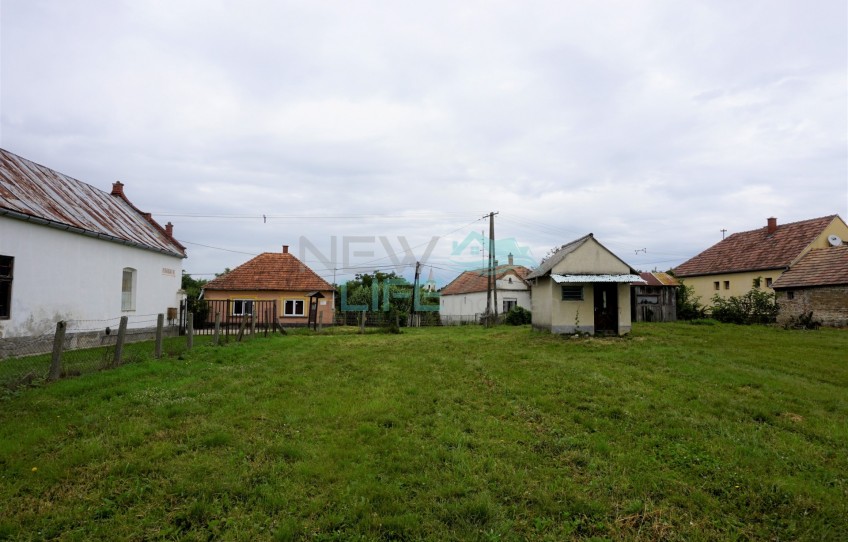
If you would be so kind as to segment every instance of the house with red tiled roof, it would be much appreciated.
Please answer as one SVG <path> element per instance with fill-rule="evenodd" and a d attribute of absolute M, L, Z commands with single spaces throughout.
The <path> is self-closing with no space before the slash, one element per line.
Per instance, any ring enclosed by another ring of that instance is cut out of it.
<path fill-rule="evenodd" d="M 288 245 L 283 245 L 281 252 L 261 254 L 206 284 L 203 289 L 203 299 L 210 301 L 226 301 L 224 317 L 238 317 L 254 315 L 254 306 L 259 302 L 271 302 L 277 323 L 283 326 L 307 326 L 311 299 L 317 299 L 317 311 L 312 317 L 327 325 L 332 324 L 334 316 L 334 287 L 288 251 Z M 265 314 L 257 314 L 257 318 L 264 318 Z"/>
<path fill-rule="evenodd" d="M 722 297 L 741 296 L 748 292 L 757 281 L 763 291 L 772 291 L 773 284 L 785 272 L 811 250 L 828 246 L 828 236 L 835 235 L 848 240 L 848 226 L 837 214 L 823 217 L 778 225 L 777 218 L 769 218 L 765 227 L 754 230 L 732 234 L 674 269 L 674 275 L 693 288 L 695 295 L 701 297 L 702 302 L 707 302 L 716 294 Z"/>
<path fill-rule="evenodd" d="M 182 260 L 186 257 L 185 248 L 174 238 L 172 225 L 160 226 L 149 213 L 143 212 L 129 201 L 122 182 L 115 182 L 108 192 L 0 148 L 0 339 L 41 336 L 54 332 L 57 321 L 66 321 L 68 334 L 78 341 L 77 331 L 104 332 L 108 326 L 115 327 L 122 316 L 127 316 L 127 327 L 133 329 L 155 327 L 156 315 L 162 313 L 174 318 L 181 299 Z"/>
<path fill-rule="evenodd" d="M 497 299 L 499 314 L 504 314 L 516 306 L 531 310 L 530 287 L 524 278 L 532 271 L 524 266 L 514 265 L 511 253 L 508 264 L 495 267 L 495 290 L 487 304 L 488 278 L 488 269 L 481 269 L 465 271 L 440 290 L 440 318 L 443 325 L 477 322 L 485 314 L 487 307 Z"/>
<path fill-rule="evenodd" d="M 632 312 L 631 317 L 633 321 L 642 322 L 659 322 L 676 321 L 676 293 L 680 284 L 676 278 L 666 273 L 653 271 L 655 272 L 643 272 L 639 274 L 642 281 L 631 283 L 631 306 Z"/>
<path fill-rule="evenodd" d="M 848 326 L 848 246 L 839 235 L 828 238 L 831 246 L 811 250 L 777 279 L 773 284 L 779 306 L 778 323 L 787 324 L 797 322 L 802 315 L 812 314 L 813 319 L 827 326 L 842 327 Z"/>

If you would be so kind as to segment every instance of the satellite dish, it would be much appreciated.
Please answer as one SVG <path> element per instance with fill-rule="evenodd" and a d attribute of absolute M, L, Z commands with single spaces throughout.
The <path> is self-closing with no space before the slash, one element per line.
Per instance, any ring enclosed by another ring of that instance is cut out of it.
<path fill-rule="evenodd" d="M 827 237 L 828 243 L 832 246 L 841 246 L 843 243 L 842 239 L 838 236 L 838 235 L 832 234 Z"/>

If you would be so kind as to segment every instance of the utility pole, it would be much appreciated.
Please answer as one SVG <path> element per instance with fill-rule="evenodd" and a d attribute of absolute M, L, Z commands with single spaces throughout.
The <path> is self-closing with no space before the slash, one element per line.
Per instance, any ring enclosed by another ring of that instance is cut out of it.
<path fill-rule="evenodd" d="M 497 300 L 496 291 L 495 268 L 495 249 L 494 226 L 494 217 L 499 212 L 491 212 L 488 214 L 489 220 L 489 259 L 487 273 L 487 303 L 486 314 L 487 322 L 494 315 L 496 322 L 497 314 Z M 493 290 L 494 292 L 494 308 L 493 305 Z"/>
<path fill-rule="evenodd" d="M 412 327 L 415 321 L 415 304 L 418 297 L 419 286 L 420 270 L 420 262 L 416 262 L 416 266 L 415 271 L 413 287 L 412 298 L 410 304 L 410 319 L 409 326 Z"/>

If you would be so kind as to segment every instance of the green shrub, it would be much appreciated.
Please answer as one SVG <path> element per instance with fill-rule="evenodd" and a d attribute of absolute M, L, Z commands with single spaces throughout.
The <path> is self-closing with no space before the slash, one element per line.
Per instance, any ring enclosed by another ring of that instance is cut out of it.
<path fill-rule="evenodd" d="M 678 320 L 692 320 L 701 319 L 706 316 L 706 308 L 700 302 L 700 296 L 694 296 L 694 287 L 685 285 L 681 279 L 681 284 L 676 293 L 676 314 Z"/>
<path fill-rule="evenodd" d="M 516 326 L 521 325 L 530 324 L 532 319 L 531 312 L 519 306 L 513 306 L 506 315 L 505 319 L 505 323 Z"/>
<path fill-rule="evenodd" d="M 746 324 L 770 324 L 776 321 L 778 310 L 775 294 L 753 288 L 743 296 L 732 296 L 724 299 L 717 294 L 712 297 L 713 305 L 711 312 L 711 317 L 723 323 Z"/>

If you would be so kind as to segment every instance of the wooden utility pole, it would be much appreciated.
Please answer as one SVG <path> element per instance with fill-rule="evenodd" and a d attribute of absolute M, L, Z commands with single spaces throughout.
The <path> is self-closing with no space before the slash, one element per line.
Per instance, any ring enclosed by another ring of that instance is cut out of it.
<path fill-rule="evenodd" d="M 416 264 L 412 294 L 410 304 L 410 312 L 409 327 L 413 327 L 415 320 L 415 307 L 418 296 L 420 273 L 420 262 L 417 261 Z"/>
<path fill-rule="evenodd" d="M 499 212 L 489 212 L 489 257 L 487 273 L 487 301 L 486 316 L 487 322 L 494 316 L 496 322 L 497 314 L 497 300 L 496 291 L 495 268 L 495 248 L 494 225 L 494 217 Z M 493 292 L 494 294 L 494 308 L 493 305 Z"/>

